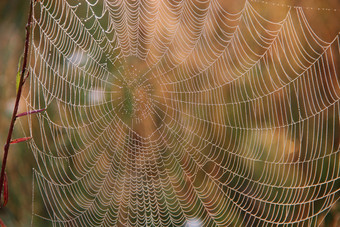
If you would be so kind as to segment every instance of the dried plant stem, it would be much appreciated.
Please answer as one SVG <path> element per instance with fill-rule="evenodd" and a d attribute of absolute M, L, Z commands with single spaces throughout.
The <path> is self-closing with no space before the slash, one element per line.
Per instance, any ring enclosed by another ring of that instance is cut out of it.
<path fill-rule="evenodd" d="M 19 84 L 16 97 L 15 104 L 13 112 L 9 129 L 5 146 L 4 147 L 4 153 L 2 163 L 0 181 L 0 195 L 2 195 L 5 171 L 8 155 L 8 153 L 11 141 L 13 131 L 15 122 L 17 115 L 22 89 L 24 83 L 24 79 L 26 71 L 27 61 L 29 49 L 29 47 L 30 31 L 33 13 L 33 1 L 31 0 L 30 5 L 28 20 L 26 27 L 25 49 L 24 50 L 23 63 L 21 71 Z"/>

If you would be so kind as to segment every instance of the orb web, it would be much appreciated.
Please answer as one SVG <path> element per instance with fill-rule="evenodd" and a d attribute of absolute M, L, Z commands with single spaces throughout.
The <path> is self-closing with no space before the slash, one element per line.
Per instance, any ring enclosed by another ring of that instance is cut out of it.
<path fill-rule="evenodd" d="M 250 1 L 245 1 L 237 12 L 229 10 L 227 4 L 217 0 L 170 0 L 166 1 L 142 0 L 42 0 L 34 3 L 28 89 L 25 98 L 28 108 L 32 110 L 46 108 L 45 112 L 30 117 L 31 148 L 35 157 L 33 222 L 44 221 L 54 226 L 277 226 L 285 224 L 291 226 L 315 226 L 339 198 L 339 101 L 340 97 L 339 66 L 339 34 L 330 42 L 324 41 L 313 32 L 301 7 L 285 6 L 286 14 L 279 20 L 270 20 Z"/>

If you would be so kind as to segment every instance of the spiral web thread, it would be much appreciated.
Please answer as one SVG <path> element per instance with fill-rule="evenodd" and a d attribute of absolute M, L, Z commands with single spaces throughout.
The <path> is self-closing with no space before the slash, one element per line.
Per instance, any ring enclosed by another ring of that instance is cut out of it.
<path fill-rule="evenodd" d="M 29 67 L 30 75 L 25 100 L 30 111 L 45 108 L 45 112 L 30 116 L 30 135 L 34 138 L 30 143 L 37 165 L 34 171 L 34 204 L 42 200 L 42 207 L 33 206 L 33 222 L 46 222 L 54 226 L 227 226 L 276 226 L 284 224 L 295 226 L 316 226 L 339 198 L 340 173 L 339 140 L 339 101 L 340 97 L 339 62 L 339 34 L 330 42 L 323 41 L 312 30 L 301 7 L 287 7 L 287 14 L 279 21 L 269 21 L 256 9 L 251 1 L 246 1 L 242 10 L 232 14 L 223 1 L 213 0 L 168 1 L 142 0 L 42 0 L 34 3 L 33 32 Z"/>

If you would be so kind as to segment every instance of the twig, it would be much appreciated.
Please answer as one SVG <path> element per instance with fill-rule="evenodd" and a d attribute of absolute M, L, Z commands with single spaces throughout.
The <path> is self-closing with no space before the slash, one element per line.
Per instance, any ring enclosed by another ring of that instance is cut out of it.
<path fill-rule="evenodd" d="M 23 63 L 20 78 L 15 104 L 13 112 L 9 129 L 5 146 L 4 147 L 4 153 L 2 163 L 0 181 L 0 195 L 1 197 L 2 193 L 4 181 L 5 170 L 7 161 L 8 153 L 11 141 L 13 131 L 15 122 L 17 115 L 19 104 L 20 99 L 24 82 L 24 78 L 26 70 L 29 48 L 30 30 L 32 21 L 33 11 L 33 0 L 31 0 L 30 5 L 28 20 L 26 27 L 26 32 L 25 45 Z"/>

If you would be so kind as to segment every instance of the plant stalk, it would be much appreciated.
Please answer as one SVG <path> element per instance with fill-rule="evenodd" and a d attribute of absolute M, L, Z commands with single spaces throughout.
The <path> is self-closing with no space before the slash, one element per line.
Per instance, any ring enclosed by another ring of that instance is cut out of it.
<path fill-rule="evenodd" d="M 29 12 L 28 21 L 26 25 L 26 31 L 25 44 L 23 62 L 18 89 L 16 97 L 15 104 L 13 112 L 9 129 L 5 146 L 4 147 L 4 153 L 2 163 L 0 179 L 0 197 L 2 194 L 5 171 L 8 155 L 9 148 L 16 119 L 22 91 L 22 88 L 24 84 L 24 79 L 26 71 L 29 48 L 30 30 L 32 21 L 33 11 L 33 0 L 31 0 L 30 3 L 30 7 Z"/>

